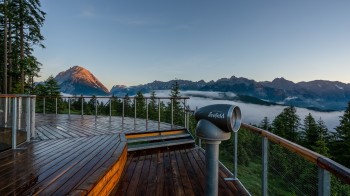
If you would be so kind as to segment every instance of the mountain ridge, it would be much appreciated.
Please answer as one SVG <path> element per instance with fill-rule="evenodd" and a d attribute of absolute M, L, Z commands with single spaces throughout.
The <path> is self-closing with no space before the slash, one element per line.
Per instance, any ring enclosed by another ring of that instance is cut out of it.
<path fill-rule="evenodd" d="M 287 105 L 293 105 L 298 107 L 309 108 L 316 110 L 327 111 L 344 110 L 350 99 L 350 85 L 339 81 L 317 80 L 306 82 L 303 81 L 295 83 L 284 78 L 276 78 L 271 81 L 258 81 L 241 77 L 232 76 L 229 78 L 221 78 L 215 81 L 206 82 L 203 80 L 196 81 L 176 79 L 165 82 L 156 80 L 152 82 L 135 86 L 115 85 L 109 90 L 88 70 L 80 66 L 74 66 L 65 71 L 59 73 L 55 78 L 60 86 L 62 92 L 69 94 L 100 95 L 113 95 L 117 96 L 134 95 L 139 91 L 143 93 L 148 93 L 155 90 L 169 90 L 175 82 L 178 82 L 180 90 L 187 91 L 191 90 L 202 91 L 231 92 L 237 95 L 239 101 L 250 103 L 257 103 Z"/>

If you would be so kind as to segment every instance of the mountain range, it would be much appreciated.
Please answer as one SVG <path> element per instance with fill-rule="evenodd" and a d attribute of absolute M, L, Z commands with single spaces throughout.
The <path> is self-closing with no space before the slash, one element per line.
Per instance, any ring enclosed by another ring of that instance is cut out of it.
<path fill-rule="evenodd" d="M 242 77 L 222 78 L 216 81 L 212 81 L 206 82 L 202 80 L 196 82 L 188 80 L 171 80 L 166 82 L 156 81 L 141 85 L 134 86 L 116 85 L 109 91 L 94 75 L 84 68 L 79 66 L 74 66 L 67 70 L 58 74 L 55 78 L 58 82 L 63 93 L 73 94 L 96 95 L 113 95 L 117 96 L 134 95 L 139 91 L 146 93 L 156 90 L 169 90 L 175 82 L 178 82 L 181 90 L 186 91 L 192 90 L 201 91 L 231 92 L 237 95 L 233 98 L 225 97 L 222 99 L 233 99 L 239 101 L 267 105 L 279 104 L 280 105 L 292 105 L 317 110 L 325 111 L 344 110 L 347 106 L 350 99 L 350 84 L 335 81 L 321 80 L 317 80 L 306 82 L 300 82 L 296 83 L 282 78 L 277 78 L 272 81 L 266 81 L 260 82 Z"/>

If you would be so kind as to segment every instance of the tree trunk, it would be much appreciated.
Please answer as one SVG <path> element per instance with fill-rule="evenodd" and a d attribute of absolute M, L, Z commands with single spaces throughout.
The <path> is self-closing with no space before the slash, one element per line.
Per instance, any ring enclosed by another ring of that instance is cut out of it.
<path fill-rule="evenodd" d="M 6 8 L 7 10 L 7 5 L 6 0 L 4 0 L 4 71 L 3 86 L 3 90 L 4 94 L 7 94 L 7 13 Z"/>
<path fill-rule="evenodd" d="M 12 65 L 13 67 L 12 62 L 12 33 L 11 18 L 9 18 L 9 25 L 8 29 L 9 33 L 9 41 L 8 52 L 10 56 L 8 59 L 8 73 L 10 73 L 10 74 L 8 78 L 8 92 L 11 93 L 12 91 L 13 86 L 12 77 L 12 68 L 13 70 Z"/>
<path fill-rule="evenodd" d="M 20 23 L 20 70 L 21 74 L 20 79 L 21 77 L 20 82 L 21 87 L 20 90 L 23 95 L 24 93 L 25 76 L 24 74 L 24 64 L 23 66 L 24 60 L 24 29 L 23 14 L 24 10 L 23 9 L 23 0 L 21 0 L 20 3 L 20 16 L 21 14 Z"/>

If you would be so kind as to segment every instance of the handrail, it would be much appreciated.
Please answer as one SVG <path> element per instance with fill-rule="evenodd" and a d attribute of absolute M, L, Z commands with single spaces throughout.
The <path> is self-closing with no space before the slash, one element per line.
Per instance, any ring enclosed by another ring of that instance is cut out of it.
<path fill-rule="evenodd" d="M 0 94 L 0 98 L 12 98 L 23 97 L 27 98 L 28 97 L 36 97 L 36 95 L 32 95 L 22 94 Z"/>
<path fill-rule="evenodd" d="M 82 98 L 80 97 L 87 98 L 103 98 L 108 99 L 112 98 L 119 99 L 124 99 L 127 97 L 117 96 L 82 96 L 79 95 L 75 96 L 35 96 L 38 98 Z M 170 97 L 143 97 L 143 99 L 190 99 L 190 97 L 186 96 L 172 97 L 168 96 Z M 137 98 L 137 96 L 130 96 L 127 98 L 132 99 Z"/>
<path fill-rule="evenodd" d="M 68 115 L 70 115 L 70 104 L 71 104 L 70 100 L 73 99 L 81 99 L 81 116 L 84 116 L 83 100 L 86 99 L 96 99 L 95 104 L 95 115 L 97 118 L 98 110 L 96 102 L 99 99 L 108 99 L 108 100 L 105 104 L 104 102 L 104 107 L 108 105 L 109 103 L 109 114 L 110 118 L 112 116 L 111 109 L 111 100 L 122 100 L 122 123 L 125 115 L 125 103 L 124 103 L 126 99 L 133 100 L 134 100 L 134 128 L 136 127 L 137 111 L 137 106 L 136 101 L 140 98 L 136 96 L 125 97 L 107 96 L 87 96 L 81 95 L 79 96 L 38 96 L 36 97 L 38 100 L 43 99 L 43 114 L 45 114 L 46 109 L 45 100 L 48 99 L 54 99 L 56 100 L 55 109 L 55 113 L 58 114 L 58 109 L 57 100 L 60 99 L 68 99 Z M 174 100 L 183 100 L 183 104 L 185 109 L 187 99 L 190 99 L 190 97 L 174 97 L 168 96 L 170 97 L 142 97 L 142 99 L 146 101 L 146 128 L 147 130 L 148 120 L 148 100 L 150 100 L 154 99 L 158 101 L 158 128 L 160 128 L 160 117 L 161 119 L 160 111 L 161 113 L 160 106 L 160 101 L 165 99 L 166 100 L 170 100 L 171 104 L 171 119 L 170 117 L 171 122 L 170 122 L 172 127 L 174 124 L 174 103 L 173 105 Z M 184 127 L 187 128 L 187 123 L 186 119 L 184 119 Z M 186 110 L 184 109 L 183 108 L 184 116 L 186 118 L 186 114 L 185 116 Z"/>
<path fill-rule="evenodd" d="M 339 178 L 345 183 L 350 184 L 350 169 L 322 155 L 308 149 L 290 141 L 285 139 L 270 132 L 244 123 L 242 123 L 241 126 L 242 127 L 259 134 L 280 145 L 292 152 L 298 154 L 304 158 L 310 161 L 316 165 L 330 172 Z"/>

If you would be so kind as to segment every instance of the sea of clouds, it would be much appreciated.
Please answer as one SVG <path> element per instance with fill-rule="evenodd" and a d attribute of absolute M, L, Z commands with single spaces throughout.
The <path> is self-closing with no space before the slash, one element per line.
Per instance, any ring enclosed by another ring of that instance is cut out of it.
<path fill-rule="evenodd" d="M 242 117 L 242 121 L 246 123 L 259 124 L 264 117 L 268 117 L 272 121 L 277 115 L 281 113 L 286 106 L 268 106 L 246 103 L 241 102 L 237 101 L 225 100 L 217 100 L 223 96 L 228 97 L 233 97 L 236 95 L 232 93 L 213 92 L 197 91 L 180 91 L 181 95 L 190 97 L 187 102 L 191 109 L 195 110 L 196 109 L 207 105 L 216 104 L 230 104 L 237 105 L 241 109 Z M 343 111 L 329 112 L 325 112 L 315 111 L 303 108 L 297 108 L 297 113 L 301 119 L 302 124 L 304 117 L 310 113 L 317 121 L 320 117 L 324 121 L 330 131 L 335 131 L 334 128 L 339 125 L 340 116 L 342 116 L 344 112 Z M 160 90 L 156 92 L 156 96 L 166 97 L 170 95 L 170 90 Z M 145 94 L 145 96 L 150 96 L 150 94 Z"/>

